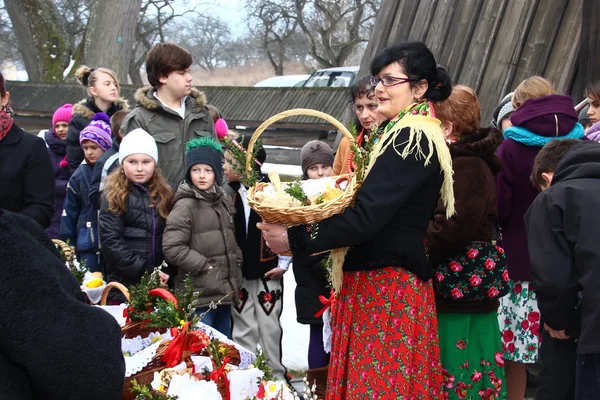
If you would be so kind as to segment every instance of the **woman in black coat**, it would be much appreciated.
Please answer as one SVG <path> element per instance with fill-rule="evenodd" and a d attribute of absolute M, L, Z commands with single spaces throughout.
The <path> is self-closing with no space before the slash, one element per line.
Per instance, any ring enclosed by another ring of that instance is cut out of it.
<path fill-rule="evenodd" d="M 27 400 L 41 399 L 52 400 L 65 399 L 116 400 L 121 398 L 125 371 L 125 365 L 121 351 L 121 331 L 116 321 L 107 312 L 87 304 L 77 281 L 66 267 L 46 232 L 28 218 L 0 209 L 0 291 L 2 295 L 2 328 L 0 332 L 0 398 Z"/>
<path fill-rule="evenodd" d="M 0 208 L 25 215 L 31 218 L 44 228 L 49 228 L 54 208 L 54 191 L 55 187 L 53 171 L 49 156 L 43 139 L 25 132 L 14 123 L 12 110 L 9 104 L 10 94 L 6 89 L 4 78 L 0 72 L 0 93 L 1 99 L 0 122 Z"/>

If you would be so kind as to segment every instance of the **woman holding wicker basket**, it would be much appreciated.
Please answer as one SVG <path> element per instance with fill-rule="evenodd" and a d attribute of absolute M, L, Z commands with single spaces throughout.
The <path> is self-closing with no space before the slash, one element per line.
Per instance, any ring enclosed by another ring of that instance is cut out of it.
<path fill-rule="evenodd" d="M 388 119 L 377 133 L 380 137 L 372 150 L 364 181 L 355 196 L 355 203 L 342 213 L 313 224 L 288 228 L 274 224 L 259 224 L 269 247 L 276 253 L 290 251 L 296 256 L 318 253 L 330 249 L 350 248 L 347 252 L 335 250 L 332 280 L 337 296 L 332 322 L 333 336 L 331 360 L 328 378 L 327 399 L 390 398 L 441 398 L 444 379 L 441 366 L 431 267 L 424 239 L 429 220 L 440 195 L 450 217 L 454 212 L 451 158 L 444 139 L 440 121 L 435 118 L 432 102 L 445 100 L 451 93 L 451 81 L 445 70 L 438 67 L 430 50 L 421 42 L 404 42 L 385 49 L 376 56 L 371 65 L 371 70 L 381 113 Z"/>

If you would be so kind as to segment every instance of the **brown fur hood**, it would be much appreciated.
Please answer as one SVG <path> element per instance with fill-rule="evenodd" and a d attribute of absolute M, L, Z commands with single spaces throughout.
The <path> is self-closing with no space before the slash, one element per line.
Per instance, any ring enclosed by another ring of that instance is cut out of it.
<path fill-rule="evenodd" d="M 137 90 L 135 94 L 135 99 L 138 104 L 148 110 L 155 110 L 159 108 L 160 104 L 157 99 L 153 95 L 155 89 L 151 86 L 147 86 Z M 197 89 L 192 87 L 189 97 L 195 100 L 195 104 L 200 108 L 204 108 L 207 104 L 207 100 L 205 94 Z"/>
<path fill-rule="evenodd" d="M 459 157 L 478 157 L 483 159 L 488 165 L 494 175 L 498 174 L 502 167 L 502 161 L 495 154 L 497 149 L 503 141 L 503 137 L 502 132 L 495 128 L 481 128 L 471 133 L 464 134 L 454 143 L 449 146 L 450 153 L 453 160 Z"/>
<path fill-rule="evenodd" d="M 100 111 L 95 111 L 91 108 L 93 100 L 89 99 L 84 99 L 79 102 L 73 106 L 73 113 L 81 115 L 87 119 L 91 120 L 95 114 Z M 115 103 L 119 110 L 129 111 L 128 101 L 120 96 Z M 115 107 L 113 105 L 111 108 Z M 108 113 L 111 115 L 113 113 Z"/>

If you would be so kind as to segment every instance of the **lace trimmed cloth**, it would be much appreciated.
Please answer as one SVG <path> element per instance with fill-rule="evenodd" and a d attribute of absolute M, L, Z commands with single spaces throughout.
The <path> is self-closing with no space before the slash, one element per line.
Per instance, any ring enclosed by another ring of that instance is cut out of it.
<path fill-rule="evenodd" d="M 144 338 L 140 336 L 131 339 L 123 338 L 121 347 L 124 354 L 127 353 L 130 355 L 124 356 L 126 368 L 126 377 L 130 377 L 145 368 L 152 360 L 156 354 L 158 348 L 162 341 L 173 339 L 168 330 L 167 332 L 161 335 L 159 332 L 155 332 Z"/>
<path fill-rule="evenodd" d="M 201 322 L 200 322 L 195 326 L 199 329 L 205 331 L 208 335 L 217 339 L 220 341 L 229 345 L 233 345 L 240 353 L 240 369 L 247 369 L 255 361 L 256 355 L 252 352 L 248 350 L 236 343 L 231 340 L 226 336 L 217 330 Z"/>

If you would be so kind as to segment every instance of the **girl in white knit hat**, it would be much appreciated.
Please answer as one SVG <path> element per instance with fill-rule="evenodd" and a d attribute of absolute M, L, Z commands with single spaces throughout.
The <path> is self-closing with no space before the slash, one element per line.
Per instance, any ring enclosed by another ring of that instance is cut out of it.
<path fill-rule="evenodd" d="M 108 280 L 119 282 L 127 286 L 138 283 L 144 272 L 151 272 L 163 262 L 162 243 L 163 230 L 173 197 L 172 190 L 157 167 L 158 153 L 154 139 L 144 129 L 135 129 L 127 134 L 122 140 L 119 151 L 119 159 L 120 165 L 108 178 L 104 189 L 99 218 L 100 237 L 102 245 L 102 251 L 105 256 Z M 161 280 L 165 285 L 169 278 L 169 272 L 161 272 Z"/>

